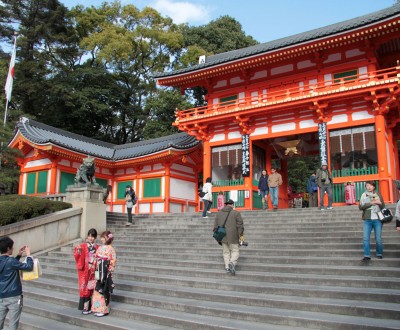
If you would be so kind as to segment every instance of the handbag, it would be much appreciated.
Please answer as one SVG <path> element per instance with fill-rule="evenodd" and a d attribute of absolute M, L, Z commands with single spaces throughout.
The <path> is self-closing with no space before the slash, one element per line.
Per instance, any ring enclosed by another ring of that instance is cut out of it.
<path fill-rule="evenodd" d="M 38 279 L 42 274 L 42 272 L 39 261 L 37 258 L 33 258 L 33 267 L 32 271 L 22 271 L 22 279 L 26 281 Z"/>
<path fill-rule="evenodd" d="M 393 216 L 390 210 L 386 208 L 383 209 L 377 212 L 378 217 L 381 222 L 384 223 L 388 223 L 392 221 L 393 217 Z"/>
<path fill-rule="evenodd" d="M 225 225 L 228 219 L 229 215 L 232 210 L 230 210 L 227 215 L 225 220 L 223 226 L 218 226 L 216 230 L 214 231 L 213 235 L 214 239 L 218 242 L 221 242 L 222 240 L 226 235 Z"/>
<path fill-rule="evenodd" d="M 204 197 L 206 194 L 205 192 L 201 191 L 200 191 L 198 195 L 199 195 L 200 198 Z"/>

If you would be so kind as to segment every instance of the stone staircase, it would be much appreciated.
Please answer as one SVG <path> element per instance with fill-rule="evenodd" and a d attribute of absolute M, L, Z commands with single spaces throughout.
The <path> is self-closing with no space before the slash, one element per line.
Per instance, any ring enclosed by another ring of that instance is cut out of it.
<path fill-rule="evenodd" d="M 320 211 L 316 209 L 296 209 L 272 211 L 242 211 L 245 224 L 245 236 L 250 246 L 242 247 L 236 277 L 225 273 L 222 258 L 222 249 L 211 237 L 214 215 L 202 220 L 200 214 L 167 214 L 136 218 L 135 226 L 125 227 L 126 217 L 121 214 L 108 214 L 108 228 L 114 232 L 118 260 L 114 279 L 116 286 L 112 299 L 110 316 L 100 318 L 91 315 L 83 316 L 77 309 L 78 296 L 77 281 L 71 244 L 39 256 L 44 275 L 38 280 L 24 283 L 25 303 L 20 329 L 160 329 L 249 329 L 253 330 L 284 329 L 400 329 L 400 233 L 395 230 L 393 222 L 383 227 L 384 260 L 373 259 L 367 264 L 362 264 L 362 228 L 361 213 L 357 207 L 338 207 L 331 211 Z"/>

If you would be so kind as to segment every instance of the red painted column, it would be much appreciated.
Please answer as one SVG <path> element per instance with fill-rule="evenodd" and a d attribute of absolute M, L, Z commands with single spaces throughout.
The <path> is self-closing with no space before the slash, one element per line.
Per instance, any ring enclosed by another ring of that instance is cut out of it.
<path fill-rule="evenodd" d="M 387 143 L 386 136 L 386 130 L 385 119 L 382 114 L 377 114 L 375 117 L 376 139 L 377 154 L 378 160 L 379 187 L 380 192 L 385 201 L 387 201 L 390 199 L 390 195 L 389 184 L 387 180 L 389 178 L 388 165 L 388 156 L 386 152 L 386 147 Z"/>
<path fill-rule="evenodd" d="M 164 209 L 166 213 L 169 213 L 170 211 L 170 168 L 171 164 L 170 163 L 166 163 L 164 164 L 165 168 L 165 192 L 164 190 L 165 200 Z"/>
<path fill-rule="evenodd" d="M 52 163 L 50 173 L 50 189 L 49 193 L 51 194 L 55 194 L 56 193 L 57 171 L 57 165 L 56 160 L 53 160 Z"/>

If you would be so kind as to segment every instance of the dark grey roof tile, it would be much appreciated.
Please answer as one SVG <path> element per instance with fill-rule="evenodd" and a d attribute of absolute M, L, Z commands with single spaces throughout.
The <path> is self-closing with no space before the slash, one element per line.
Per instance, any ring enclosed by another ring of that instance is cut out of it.
<path fill-rule="evenodd" d="M 244 48 L 208 56 L 205 63 L 182 69 L 170 72 L 159 73 L 154 75 L 155 78 L 163 78 L 191 72 L 236 60 L 280 49 L 281 48 L 291 46 L 316 39 L 333 35 L 337 33 L 344 32 L 365 26 L 376 22 L 400 15 L 400 3 L 397 3 L 392 6 L 369 14 L 348 20 L 312 30 L 272 41 Z"/>
<path fill-rule="evenodd" d="M 51 143 L 55 145 L 86 154 L 105 159 L 114 161 L 119 160 L 130 159 L 143 156 L 148 155 L 169 149 L 176 149 L 181 150 L 193 148 L 201 142 L 184 132 L 158 138 L 154 139 L 121 145 L 115 145 L 110 143 L 104 142 L 73 133 L 47 125 L 41 123 L 31 119 L 22 118 L 16 127 L 26 139 L 34 143 L 42 145 Z"/>

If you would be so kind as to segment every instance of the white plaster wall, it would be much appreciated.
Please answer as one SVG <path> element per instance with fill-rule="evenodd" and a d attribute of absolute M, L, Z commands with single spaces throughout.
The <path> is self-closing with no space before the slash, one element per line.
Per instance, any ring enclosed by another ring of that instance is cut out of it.
<path fill-rule="evenodd" d="M 139 206 L 139 213 L 150 213 L 150 203 L 140 203 Z"/>
<path fill-rule="evenodd" d="M 22 185 L 22 194 L 26 194 L 26 185 L 27 177 L 27 173 L 24 173 L 23 175 L 22 182 L 23 180 Z"/>
<path fill-rule="evenodd" d="M 296 126 L 295 123 L 287 123 L 285 124 L 273 125 L 272 128 L 272 133 L 274 133 L 286 131 L 295 130 Z"/>
<path fill-rule="evenodd" d="M 122 205 L 113 205 L 113 212 L 117 212 L 124 213 L 124 209 Z"/>
<path fill-rule="evenodd" d="M 172 164 L 171 169 L 173 169 L 181 171 L 188 173 L 192 173 L 193 175 L 194 171 L 193 168 L 185 166 L 178 164 Z"/>
<path fill-rule="evenodd" d="M 367 112 L 369 111 L 358 111 L 360 112 L 356 112 L 352 113 L 352 120 L 356 121 L 357 120 L 361 120 L 366 119 L 373 118 L 375 117 Z"/>
<path fill-rule="evenodd" d="M 181 204 L 171 203 L 170 204 L 170 213 L 182 213 L 182 206 Z"/>
<path fill-rule="evenodd" d="M 315 63 L 314 63 L 310 60 L 304 60 L 306 61 L 302 61 L 298 63 L 297 62 L 297 67 L 298 69 L 302 69 L 312 67 L 316 65 Z"/>
<path fill-rule="evenodd" d="M 221 80 L 217 82 L 214 86 L 214 88 L 224 87 L 227 86 L 227 80 Z"/>
<path fill-rule="evenodd" d="M 255 72 L 255 75 L 254 73 L 253 77 L 250 78 L 250 80 L 253 80 L 267 77 L 267 70 L 262 70 L 264 71 L 259 71 Z"/>
<path fill-rule="evenodd" d="M 284 73 L 288 72 L 293 71 L 294 67 L 293 64 L 289 64 L 287 65 L 276 67 L 271 69 L 271 75 L 275 75 Z"/>
<path fill-rule="evenodd" d="M 340 114 L 342 115 L 338 115 L 332 116 L 332 117 L 331 121 L 327 122 L 330 124 L 341 123 L 346 122 L 348 121 L 348 117 L 347 114 Z"/>
<path fill-rule="evenodd" d="M 317 127 L 319 125 L 313 121 L 315 120 L 310 119 L 312 120 L 306 120 L 300 121 L 299 126 L 302 129 L 313 127 Z"/>
<path fill-rule="evenodd" d="M 164 166 L 161 164 L 154 164 L 153 166 L 153 170 L 159 170 L 164 169 Z"/>
<path fill-rule="evenodd" d="M 222 141 L 225 140 L 225 134 L 215 134 L 213 138 L 209 141 L 212 142 Z"/>
<path fill-rule="evenodd" d="M 144 165 L 142 170 L 143 172 L 150 171 L 151 171 L 151 166 L 150 165 L 146 165 L 145 167 Z"/>
<path fill-rule="evenodd" d="M 251 133 L 251 136 L 255 136 L 259 135 L 268 134 L 268 127 L 258 127 L 253 131 L 255 132 Z"/>
<path fill-rule="evenodd" d="M 240 132 L 236 131 L 234 132 L 229 132 L 228 135 L 228 139 L 230 139 L 241 138 L 241 136 Z"/>
<path fill-rule="evenodd" d="M 195 200 L 196 191 L 196 183 L 178 179 L 176 178 L 171 178 L 170 181 L 170 196 L 176 198 L 192 200 Z"/>
<path fill-rule="evenodd" d="M 245 81 L 239 77 L 234 77 L 230 79 L 230 84 L 237 84 Z"/>
<path fill-rule="evenodd" d="M 27 158 L 35 156 L 34 155 L 34 150 L 32 150 L 24 157 Z"/>
<path fill-rule="evenodd" d="M 45 159 L 36 160 L 27 162 L 25 168 L 30 168 L 39 166 L 48 165 L 52 163 L 49 159 L 45 158 Z"/>
<path fill-rule="evenodd" d="M 104 168 L 102 170 L 103 175 L 104 174 L 111 175 L 111 172 L 108 170 L 110 169 Z"/>
<path fill-rule="evenodd" d="M 358 49 L 351 49 L 353 50 L 349 50 L 345 52 L 346 59 L 347 58 L 349 58 L 365 54 L 365 52 L 363 52 Z"/>
<path fill-rule="evenodd" d="M 334 54 L 330 54 L 328 57 L 323 63 L 329 63 L 334 61 L 338 61 L 341 60 L 341 53 L 336 53 Z"/>
<path fill-rule="evenodd" d="M 164 203 L 153 203 L 153 213 L 163 213 L 165 209 L 164 208 Z"/>
<path fill-rule="evenodd" d="M 63 159 L 57 164 L 62 165 L 67 167 L 71 166 L 71 162 L 65 159 Z"/>
<path fill-rule="evenodd" d="M 127 168 L 126 170 L 126 174 L 133 174 L 137 172 L 132 168 Z"/>

